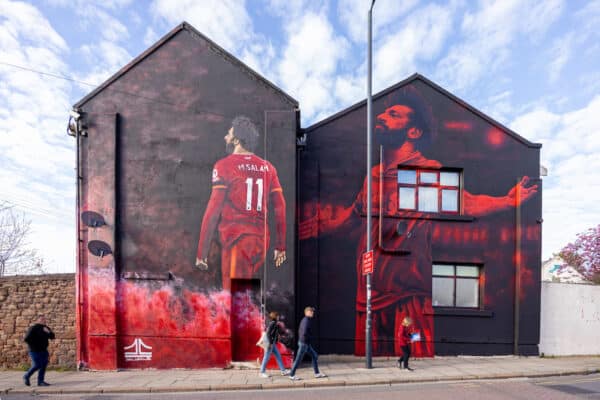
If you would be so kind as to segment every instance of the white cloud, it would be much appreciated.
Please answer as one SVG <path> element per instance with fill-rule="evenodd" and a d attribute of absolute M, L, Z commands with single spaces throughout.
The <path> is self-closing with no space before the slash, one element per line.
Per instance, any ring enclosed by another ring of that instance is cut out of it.
<path fill-rule="evenodd" d="M 348 75 L 346 76 L 337 76 L 335 79 L 335 93 L 338 100 L 341 104 L 341 109 L 362 100 L 366 97 L 366 76 L 356 76 Z"/>
<path fill-rule="evenodd" d="M 87 0 L 75 0 L 69 1 L 51 0 L 50 4 L 65 8 L 64 12 L 72 12 L 77 16 L 73 20 L 78 22 L 80 31 L 93 37 L 93 42 L 81 45 L 77 50 L 87 64 L 77 65 L 78 71 L 73 74 L 79 80 L 94 86 L 99 85 L 125 65 L 133 58 L 124 46 L 129 43 L 130 36 L 128 28 L 119 18 L 125 16 L 124 8 L 131 4 L 133 0 L 110 0 L 99 2 L 91 2 Z M 136 23 L 135 19 L 138 14 L 130 11 L 130 25 Z M 80 88 L 85 93 L 91 90 L 90 85 L 80 84 Z M 147 31 L 146 36 L 152 35 L 153 31 Z M 85 72 L 85 67 L 89 68 Z"/>
<path fill-rule="evenodd" d="M 127 27 L 116 18 L 112 16 L 107 12 L 98 7 L 96 7 L 85 2 L 82 6 L 77 8 L 77 13 L 82 16 L 83 20 L 80 22 L 86 26 L 94 26 L 100 28 L 100 33 L 105 40 L 112 41 L 122 41 L 128 39 L 129 35 Z"/>
<path fill-rule="evenodd" d="M 479 2 L 479 9 L 474 12 L 467 12 L 463 18 L 461 29 L 463 40 L 450 48 L 447 56 L 438 62 L 438 79 L 454 90 L 467 88 L 478 82 L 482 75 L 489 75 L 499 70 L 507 61 L 511 52 L 510 45 L 517 39 L 537 41 L 558 18 L 564 9 L 564 0 L 551 0 L 539 2 L 532 0 L 496 0 L 492 2 Z"/>
<path fill-rule="evenodd" d="M 197 29 L 229 52 L 236 53 L 247 43 L 251 42 L 254 35 L 252 21 L 245 7 L 245 0 L 205 0 L 201 1 L 191 0 L 183 0 L 176 2 L 169 0 L 153 0 L 151 7 L 151 11 L 154 16 L 165 20 L 169 25 L 174 26 L 184 21 L 189 22 Z"/>
<path fill-rule="evenodd" d="M 542 164 L 549 167 L 549 175 L 544 178 L 543 199 L 543 246 L 544 258 L 548 258 L 551 253 L 558 251 L 570 241 L 575 239 L 576 234 L 600 223 L 600 205 L 597 200 L 600 190 L 600 122 L 597 117 L 600 113 L 600 96 L 597 96 L 581 109 L 561 114 L 552 113 L 544 108 L 540 108 L 516 118 L 512 125 L 515 131 L 542 143 Z"/>
<path fill-rule="evenodd" d="M 250 67 L 270 80 L 273 80 L 273 61 L 276 54 L 272 43 L 263 36 L 256 33 L 254 29 L 253 22 L 246 8 L 246 0 L 204 0 L 200 2 L 193 0 L 183 0 L 176 2 L 168 0 L 154 0 L 150 8 L 152 15 L 172 27 L 184 21 L 188 22 L 203 34 L 223 48 L 237 57 Z M 302 6 L 301 2 L 280 3 L 273 1 L 272 13 L 283 12 L 284 6 L 291 9 Z M 149 41 L 153 32 L 147 31 L 146 36 Z"/>
<path fill-rule="evenodd" d="M 599 36 L 600 34 L 598 27 L 600 24 L 600 0 L 594 0 L 585 2 L 585 6 L 576 12 L 575 16 L 577 24 L 581 25 L 582 36 L 586 38 L 592 36 Z"/>
<path fill-rule="evenodd" d="M 563 68 L 570 58 L 573 52 L 574 38 L 574 34 L 571 33 L 563 37 L 556 39 L 550 49 L 549 54 L 551 61 L 548 66 L 549 82 L 556 82 L 560 76 Z"/>
<path fill-rule="evenodd" d="M 275 16 L 287 19 L 295 19 L 308 12 L 317 12 L 326 10 L 328 1 L 324 0 L 263 0 L 266 4 L 265 8 L 267 12 Z"/>
<path fill-rule="evenodd" d="M 79 76 L 78 80 L 94 85 L 99 85 L 102 83 L 132 60 L 133 57 L 129 54 L 127 50 L 114 42 L 103 40 L 96 44 L 87 44 L 82 46 L 79 50 L 86 61 L 88 65 L 92 66 L 90 71 L 83 75 Z M 90 90 L 90 86 L 84 85 L 82 87 L 86 92 Z"/>
<path fill-rule="evenodd" d="M 494 119 L 502 123 L 506 123 L 508 116 L 513 114 L 514 108 L 512 98 L 512 92 L 509 90 L 505 90 L 488 98 L 487 103 L 489 104 L 485 107 L 487 115 L 493 116 Z"/>
<path fill-rule="evenodd" d="M 327 18 L 324 14 L 306 13 L 297 24 L 289 25 L 287 42 L 283 51 L 282 59 L 277 68 L 278 80 L 291 95 L 297 98 L 302 105 L 303 116 L 306 120 L 310 120 L 321 114 L 330 112 L 335 109 L 335 97 L 334 93 L 335 77 L 340 61 L 346 56 L 348 49 L 348 43 L 344 38 L 337 35 Z"/>
<path fill-rule="evenodd" d="M 2 37 L 13 37 L 17 34 L 23 35 L 27 40 L 47 47 L 54 51 L 63 51 L 67 49 L 67 45 L 61 36 L 53 29 L 48 21 L 42 15 L 37 8 L 25 3 L 5 0 L 0 0 L 0 20 L 2 24 Z M 19 48 L 19 44 L 12 41 L 9 43 L 3 41 L 1 48 L 3 57 L 5 51 L 15 50 L 15 45 Z M 8 44 L 12 44 L 9 48 L 5 47 Z"/>
<path fill-rule="evenodd" d="M 363 0 L 339 0 L 338 7 L 339 19 L 348 33 L 351 39 L 355 42 L 363 43 L 367 41 L 368 13 L 371 2 Z M 408 0 L 404 1 L 392 0 L 381 0 L 375 3 L 373 10 L 372 22 L 373 26 L 373 37 L 379 36 L 380 32 L 385 29 L 397 30 L 401 17 L 416 6 L 420 0 Z"/>
<path fill-rule="evenodd" d="M 48 3 L 55 6 L 68 7 L 75 8 L 83 6 L 87 4 L 94 4 L 89 0 L 44 0 Z M 96 5 L 100 5 L 103 7 L 110 9 L 117 9 L 125 7 L 131 4 L 135 0 L 104 0 L 100 1 L 95 1 Z"/>
<path fill-rule="evenodd" d="M 144 35 L 143 44 L 149 47 L 154 44 L 159 38 L 159 36 L 151 26 L 148 26 Z"/>
<path fill-rule="evenodd" d="M 591 71 L 584 73 L 577 77 L 576 82 L 578 87 L 580 87 L 581 92 L 591 96 L 595 94 L 600 92 L 600 69 L 595 71 Z"/>
<path fill-rule="evenodd" d="M 559 251 L 567 244 L 575 240 L 577 234 L 600 223 L 600 211 L 597 199 L 600 192 L 600 174 L 594 171 L 600 170 L 600 158 L 594 155 L 586 154 L 572 156 L 557 164 L 555 168 L 549 171 L 549 176 L 544 179 L 543 200 L 543 258 L 548 258 L 551 254 Z"/>
<path fill-rule="evenodd" d="M 250 68 L 264 76 L 266 79 L 271 80 L 272 69 L 276 54 L 275 48 L 271 42 L 262 41 L 258 41 L 248 45 L 241 51 L 240 59 Z"/>
<path fill-rule="evenodd" d="M 141 26 L 143 23 L 145 26 L 145 22 L 142 18 L 138 12 L 134 11 L 130 11 L 129 14 L 129 19 L 132 25 L 136 26 L 137 27 Z"/>
<path fill-rule="evenodd" d="M 117 69 L 131 61 L 132 57 L 124 48 L 110 41 L 102 41 L 98 44 L 86 48 L 92 52 L 94 58 L 94 64 L 96 64 L 100 61 L 108 67 Z"/>
<path fill-rule="evenodd" d="M 416 2 L 407 2 L 401 6 L 384 1 L 376 3 L 376 10 L 380 9 L 381 15 L 374 14 L 374 18 L 379 20 L 374 29 L 373 82 L 374 93 L 400 81 L 418 70 L 419 63 L 431 60 L 440 52 L 450 31 L 454 5 L 443 7 L 434 4 L 414 9 Z M 366 98 L 366 77 L 367 73 L 366 54 L 358 54 L 350 51 L 351 45 L 344 36 L 332 29 L 331 33 L 320 38 L 309 39 L 306 43 L 320 43 L 322 48 L 343 46 L 343 51 L 326 50 L 319 58 L 310 57 L 299 63 L 304 68 L 309 68 L 303 64 L 309 63 L 311 58 L 322 60 L 324 56 L 332 59 L 337 70 L 330 74 L 332 82 L 322 82 L 314 90 L 313 96 L 300 97 L 304 118 L 312 122 L 318 120 Z M 348 27 L 366 23 L 366 15 L 359 14 L 357 10 L 365 4 L 347 1 L 339 4 L 340 17 L 344 20 Z M 307 111 L 306 105 L 315 100 L 322 101 L 314 105 Z M 316 91 L 324 87 L 329 92 L 324 99 L 325 93 Z M 409 10 L 413 11 L 403 19 L 398 16 L 406 14 Z M 392 14 L 385 14 L 385 10 L 392 10 Z M 307 89 L 302 85 L 303 92 Z M 290 74 L 290 80 L 295 74 Z"/>
<path fill-rule="evenodd" d="M 0 66 L 0 108 L 4 111 L 0 120 L 0 127 L 2 156 L 0 160 L 31 168 L 41 173 L 48 172 L 55 172 L 63 166 L 62 154 L 52 151 L 47 145 L 49 141 L 53 140 L 64 132 L 64 120 L 58 129 L 56 117 L 69 108 L 68 92 L 70 87 L 66 82 L 57 80 L 12 66 Z M 0 60 L 19 66 L 37 70 L 59 73 L 66 71 L 66 66 L 62 59 L 63 55 L 67 54 L 65 42 L 34 7 L 23 4 L 11 4 L 3 0 L 0 4 L 0 34 L 2 49 Z"/>
<path fill-rule="evenodd" d="M 452 9 L 433 4 L 416 10 L 404 20 L 402 24 L 398 24 L 400 29 L 393 30 L 388 34 L 377 40 L 377 46 L 374 57 L 375 92 L 396 83 L 417 71 L 417 61 L 430 61 L 439 54 L 451 31 Z"/>
<path fill-rule="evenodd" d="M 32 225 L 32 230 L 30 235 L 32 244 L 44 258 L 44 267 L 47 273 L 60 273 L 75 272 L 76 254 L 76 244 L 74 215 L 69 218 L 63 219 L 59 222 L 52 218 L 38 218 L 36 223 Z M 73 203 L 72 208 L 76 208 Z"/>
<path fill-rule="evenodd" d="M 100 1 L 78 0 L 45 0 L 51 5 L 64 8 L 63 12 L 74 12 L 78 17 L 73 19 L 73 23 L 78 23 L 79 28 L 84 32 L 97 29 L 104 40 L 115 41 L 125 40 L 129 38 L 129 32 L 126 26 L 120 21 L 118 17 L 110 14 L 120 12 L 122 8 L 127 6 L 134 0 L 106 0 Z M 135 25 L 135 13 L 131 19 Z"/>
<path fill-rule="evenodd" d="M 14 65 L 0 65 L 0 177 L 3 187 L 0 200 L 8 200 L 17 205 L 32 221 L 32 228 L 43 240 L 33 239 L 34 245 L 50 263 L 50 269 L 67 263 L 72 270 L 74 241 L 72 237 L 54 235 L 57 229 L 73 231 L 73 205 L 74 200 L 73 177 L 74 158 L 73 143 L 65 134 L 66 118 L 70 105 L 69 95 L 71 88 L 66 81 L 29 71 L 19 67 L 68 76 L 68 69 L 64 59 L 70 54 L 67 44 L 36 7 L 28 4 L 0 0 L 0 61 Z M 56 226 L 48 230 L 47 218 Z M 52 243 L 50 247 L 43 249 L 38 245 Z"/>
<path fill-rule="evenodd" d="M 563 13 L 566 3 L 562 0 L 544 0 L 542 1 L 535 1 L 531 3 L 524 2 L 524 8 L 519 9 L 518 11 L 525 11 L 526 20 L 521 25 L 520 29 L 527 35 L 531 35 L 533 40 L 537 41 L 541 39 L 543 35 L 558 18 Z"/>

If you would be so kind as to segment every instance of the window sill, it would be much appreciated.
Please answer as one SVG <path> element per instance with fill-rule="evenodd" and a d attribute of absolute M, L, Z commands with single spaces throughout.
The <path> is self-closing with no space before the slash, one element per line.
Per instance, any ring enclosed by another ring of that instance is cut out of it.
<path fill-rule="evenodd" d="M 383 218 L 408 219 L 436 220 L 441 221 L 467 222 L 471 222 L 475 220 L 475 217 L 455 214 L 426 213 L 418 212 L 407 211 L 403 211 L 398 214 L 389 214 L 383 215 Z M 380 217 L 379 213 L 373 213 L 371 217 Z M 366 213 L 360 213 L 361 217 L 367 217 Z"/>
<path fill-rule="evenodd" d="M 494 312 L 489 310 L 464 309 L 452 308 L 434 308 L 434 312 L 424 312 L 423 315 L 434 316 L 450 316 L 471 317 L 475 317 L 490 318 L 494 316 Z"/>
<path fill-rule="evenodd" d="M 460 215 L 456 214 L 426 213 L 418 212 L 412 212 L 408 211 L 406 212 L 402 212 L 398 215 L 392 217 L 403 219 L 413 219 L 436 220 L 449 221 L 466 222 L 470 222 L 475 220 L 475 218 L 471 216 Z"/>

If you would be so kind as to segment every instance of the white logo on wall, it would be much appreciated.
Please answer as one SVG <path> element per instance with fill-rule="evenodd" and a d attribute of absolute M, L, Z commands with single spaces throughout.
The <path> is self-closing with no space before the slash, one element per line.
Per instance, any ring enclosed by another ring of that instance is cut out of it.
<path fill-rule="evenodd" d="M 143 342 L 141 338 L 136 338 L 132 344 L 124 347 L 125 352 L 124 353 L 126 361 L 144 361 L 152 359 L 152 347 L 147 345 Z M 134 351 L 126 351 L 132 349 Z"/>

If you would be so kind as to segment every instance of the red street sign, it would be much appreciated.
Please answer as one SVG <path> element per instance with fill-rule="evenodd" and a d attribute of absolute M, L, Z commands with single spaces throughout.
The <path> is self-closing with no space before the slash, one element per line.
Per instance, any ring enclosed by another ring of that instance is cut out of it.
<path fill-rule="evenodd" d="M 362 265 L 363 275 L 366 275 L 370 273 L 373 273 L 373 250 L 371 250 L 362 254 Z"/>

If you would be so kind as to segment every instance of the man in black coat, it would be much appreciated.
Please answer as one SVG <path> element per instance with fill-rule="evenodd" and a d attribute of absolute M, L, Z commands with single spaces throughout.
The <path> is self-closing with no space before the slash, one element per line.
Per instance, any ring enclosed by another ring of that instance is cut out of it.
<path fill-rule="evenodd" d="M 315 309 L 312 307 L 306 307 L 304 311 L 304 317 L 301 321 L 298 334 L 298 350 L 290 374 L 290 380 L 300 380 L 300 378 L 295 376 L 296 371 L 305 354 L 308 353 L 311 355 L 314 374 L 315 378 L 324 378 L 328 376 L 319 371 L 318 362 L 318 355 L 314 348 L 311 346 L 312 332 L 312 320 L 314 316 Z"/>
<path fill-rule="evenodd" d="M 39 370 L 38 375 L 38 386 L 49 386 L 49 384 L 45 382 L 44 377 L 49 358 L 48 348 L 49 340 L 55 338 L 55 335 L 52 331 L 46 324 L 45 316 L 40 315 L 36 323 L 29 328 L 25 336 L 24 341 L 28 344 L 29 354 L 32 360 L 32 366 L 23 377 L 24 383 L 25 385 L 30 386 L 30 378 L 35 372 Z"/>

